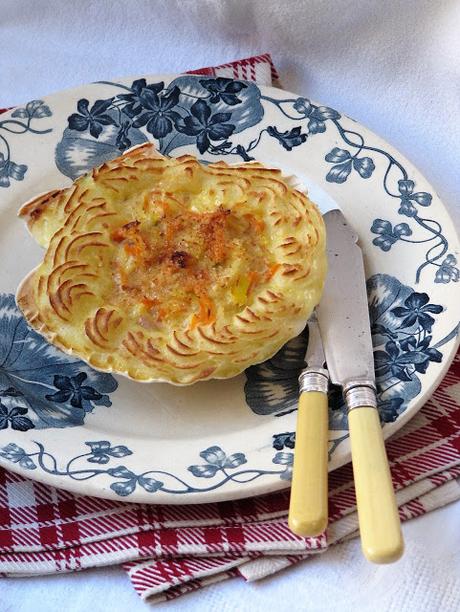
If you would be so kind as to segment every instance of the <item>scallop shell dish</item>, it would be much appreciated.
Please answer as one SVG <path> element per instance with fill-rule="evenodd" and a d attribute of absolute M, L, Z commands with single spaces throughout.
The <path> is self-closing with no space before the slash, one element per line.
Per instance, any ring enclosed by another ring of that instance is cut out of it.
<path fill-rule="evenodd" d="M 82 359 L 98 370 L 122 374 L 141 382 L 163 381 L 183 385 L 212 378 L 232 378 L 249 366 L 271 357 L 290 339 L 300 333 L 320 297 L 326 272 L 325 231 L 320 210 L 279 171 L 255 162 L 230 166 L 223 162 L 205 165 L 189 154 L 176 158 L 163 157 L 150 143 L 136 148 L 78 178 L 70 187 L 45 194 L 24 205 L 20 212 L 36 241 L 46 250 L 42 262 L 21 282 L 16 300 L 30 326 L 59 348 Z"/>

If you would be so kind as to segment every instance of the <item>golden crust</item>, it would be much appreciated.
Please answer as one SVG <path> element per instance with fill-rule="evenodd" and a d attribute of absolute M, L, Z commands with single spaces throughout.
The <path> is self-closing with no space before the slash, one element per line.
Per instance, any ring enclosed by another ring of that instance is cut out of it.
<path fill-rule="evenodd" d="M 17 293 L 17 301 L 29 324 L 56 346 L 87 361 L 97 369 L 120 373 L 140 382 L 163 381 L 187 385 L 199 380 L 230 377 L 274 354 L 288 340 L 300 332 L 320 297 L 326 269 L 324 223 L 318 210 L 303 193 L 291 187 L 278 170 L 267 168 L 258 163 L 230 166 L 221 161 L 204 167 L 190 154 L 173 159 L 163 157 L 149 143 L 135 148 L 78 179 L 70 188 L 50 192 L 24 205 L 20 212 L 36 240 L 47 249 L 42 263 L 24 279 Z"/>

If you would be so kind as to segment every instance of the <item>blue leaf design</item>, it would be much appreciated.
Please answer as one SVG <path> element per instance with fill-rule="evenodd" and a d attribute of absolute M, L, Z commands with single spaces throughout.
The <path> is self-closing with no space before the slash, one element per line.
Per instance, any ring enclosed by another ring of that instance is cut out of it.
<path fill-rule="evenodd" d="M 32 428 L 34 428 L 34 424 L 33 423 L 29 418 L 25 417 L 17 417 L 12 419 L 12 425 L 11 425 L 13 430 L 22 431 L 26 431 Z"/>
<path fill-rule="evenodd" d="M 410 180 L 399 180 L 398 183 L 398 188 L 401 195 L 408 195 L 412 194 L 415 185 L 414 181 Z"/>
<path fill-rule="evenodd" d="M 274 457 L 272 461 L 273 463 L 283 465 L 291 466 L 293 463 L 293 457 L 294 457 L 293 453 L 285 452 L 277 452 Z"/>
<path fill-rule="evenodd" d="M 331 168 L 326 176 L 326 180 L 329 182 L 332 182 L 340 184 L 346 181 L 351 171 L 352 167 L 352 162 L 353 161 L 349 160 L 342 164 L 336 165 Z"/>
<path fill-rule="evenodd" d="M 273 435 L 273 442 L 272 444 L 273 448 L 279 451 L 286 447 L 287 448 L 294 449 L 295 445 L 295 432 L 288 432 L 284 433 L 278 434 Z"/>
<path fill-rule="evenodd" d="M 92 411 L 96 405 L 111 403 L 108 394 L 113 392 L 118 387 L 116 380 L 110 375 L 94 371 L 83 362 L 66 355 L 45 341 L 43 337 L 30 329 L 23 318 L 15 303 L 14 296 L 0 293 L 0 373 L 0 392 L 13 389 L 19 399 L 15 404 L 28 409 L 27 416 L 36 428 L 76 426 L 83 424 L 86 414 Z"/>
<path fill-rule="evenodd" d="M 305 116 L 309 116 L 309 115 L 312 111 L 313 108 L 309 100 L 305 98 L 299 97 L 293 104 L 293 108 L 299 113 L 303 114 Z"/>
<path fill-rule="evenodd" d="M 447 283 L 451 281 L 458 282 L 460 278 L 460 270 L 456 267 L 457 259 L 450 253 L 443 261 L 437 271 L 435 277 L 435 283 Z"/>
<path fill-rule="evenodd" d="M 51 112 L 48 106 L 41 100 L 34 100 L 26 104 L 26 112 L 29 117 L 42 118 L 51 116 Z"/>
<path fill-rule="evenodd" d="M 135 490 L 137 482 L 136 478 L 126 481 L 115 482 L 110 485 L 110 489 L 112 489 L 116 494 L 120 496 L 125 497 L 131 494 Z"/>
<path fill-rule="evenodd" d="M 28 118 L 28 114 L 25 108 L 18 108 L 14 110 L 12 114 L 12 117 L 17 118 Z"/>
<path fill-rule="evenodd" d="M 119 478 L 131 479 L 136 478 L 136 475 L 130 470 L 124 466 L 116 466 L 118 467 L 107 469 L 107 473 L 114 477 Z"/>
<path fill-rule="evenodd" d="M 415 201 L 420 205 L 426 207 L 430 205 L 432 201 L 432 195 L 426 192 L 419 192 L 412 195 L 411 199 Z"/>
<path fill-rule="evenodd" d="M 353 166 L 355 170 L 359 173 L 361 177 L 366 179 L 370 177 L 375 169 L 375 165 L 373 161 L 370 157 L 364 157 L 359 159 L 355 157 L 353 161 Z"/>
<path fill-rule="evenodd" d="M 8 165 L 8 176 L 13 179 L 18 181 L 22 181 L 29 166 L 22 164 L 17 164 L 9 160 Z"/>
<path fill-rule="evenodd" d="M 187 468 L 193 475 L 197 477 L 210 478 L 214 476 L 221 468 L 218 466 L 209 464 L 207 465 L 192 465 Z"/>
<path fill-rule="evenodd" d="M 412 235 L 412 231 L 407 223 L 400 223 L 402 224 L 397 224 L 394 228 L 393 233 L 394 235 L 399 237 L 404 236 L 408 236 Z"/>
<path fill-rule="evenodd" d="M 98 451 L 106 452 L 110 447 L 110 442 L 105 440 L 101 440 L 103 441 L 88 441 L 84 443 L 88 446 L 89 446 L 92 452 L 100 452 Z"/>
<path fill-rule="evenodd" d="M 313 134 L 324 133 L 326 130 L 326 126 L 325 122 L 314 118 L 311 118 L 308 123 L 307 125 L 309 133 L 310 134 L 315 135 Z"/>
<path fill-rule="evenodd" d="M 108 452 L 110 456 L 119 458 L 122 457 L 132 455 L 132 451 L 125 446 L 116 446 L 111 448 Z"/>
<path fill-rule="evenodd" d="M 338 120 L 341 116 L 337 111 L 329 107 L 324 106 L 320 106 L 313 111 L 310 116 L 321 121 L 328 120 Z"/>
<path fill-rule="evenodd" d="M 155 479 L 142 476 L 138 477 L 138 484 L 145 490 L 150 493 L 153 493 L 159 490 L 163 487 L 163 483 Z"/>
<path fill-rule="evenodd" d="M 6 446 L 0 450 L 0 456 L 5 458 L 14 463 L 18 463 L 22 467 L 26 469 L 36 469 L 36 465 L 34 461 L 29 457 L 23 448 L 14 443 L 10 443 Z"/>
<path fill-rule="evenodd" d="M 398 213 L 409 217 L 413 217 L 417 215 L 417 210 L 413 204 L 412 203 L 410 199 L 402 199 L 401 202 L 400 206 L 398 210 Z"/>
<path fill-rule="evenodd" d="M 96 454 L 98 455 L 91 456 L 87 458 L 87 461 L 91 463 L 102 464 L 106 464 L 110 461 L 110 457 L 108 455 L 104 454 Z"/>
<path fill-rule="evenodd" d="M 351 155 L 349 151 L 336 147 L 325 156 L 325 160 L 332 163 L 341 163 L 351 158 Z"/>
<path fill-rule="evenodd" d="M 226 459 L 226 455 L 222 449 L 218 446 L 213 446 L 200 452 L 200 456 L 206 461 L 210 464 L 215 465 L 219 467 L 222 467 Z"/>
<path fill-rule="evenodd" d="M 35 463 L 31 458 L 26 455 L 25 455 L 19 460 L 19 464 L 22 468 L 26 469 L 31 470 L 37 469 L 37 465 Z"/>
<path fill-rule="evenodd" d="M 381 219 L 375 219 L 371 227 L 371 232 L 380 235 L 373 240 L 373 244 L 379 247 L 384 251 L 390 250 L 391 246 L 401 239 L 402 236 L 408 236 L 412 234 L 412 231 L 406 223 L 397 224 L 393 230 L 392 224 L 388 221 Z"/>
<path fill-rule="evenodd" d="M 227 457 L 223 466 L 225 468 L 236 468 L 241 465 L 247 463 L 247 459 L 243 453 L 236 453 Z"/>

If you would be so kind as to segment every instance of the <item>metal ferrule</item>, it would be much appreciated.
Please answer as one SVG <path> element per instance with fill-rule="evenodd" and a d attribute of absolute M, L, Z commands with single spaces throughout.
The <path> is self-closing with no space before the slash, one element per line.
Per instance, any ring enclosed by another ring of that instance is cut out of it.
<path fill-rule="evenodd" d="M 343 392 L 346 405 L 349 411 L 355 408 L 364 407 L 368 407 L 377 408 L 376 395 L 376 388 L 374 382 L 371 380 L 361 380 L 357 381 L 351 381 L 344 386 Z"/>
<path fill-rule="evenodd" d="M 329 374 L 326 369 L 318 367 L 308 367 L 302 371 L 299 377 L 299 387 L 300 393 L 312 391 L 327 393 L 329 384 Z"/>

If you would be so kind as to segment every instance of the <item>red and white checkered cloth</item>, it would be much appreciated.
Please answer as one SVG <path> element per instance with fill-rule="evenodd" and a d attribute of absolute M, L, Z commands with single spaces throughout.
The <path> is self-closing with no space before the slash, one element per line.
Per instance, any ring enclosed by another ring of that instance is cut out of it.
<path fill-rule="evenodd" d="M 22 576 L 71 571 L 112 564 L 122 564 L 140 596 L 151 601 L 167 600 L 232 576 L 239 576 L 249 581 L 262 578 L 300 561 L 312 554 L 324 551 L 331 545 L 357 535 L 358 526 L 351 466 L 347 465 L 330 474 L 330 523 L 327 534 L 307 539 L 293 535 L 287 527 L 288 491 L 250 499 L 223 503 L 188 506 L 156 506 L 132 504 L 79 496 L 28 480 L 0 468 L 0 576 Z M 402 521 L 416 517 L 460 498 L 460 351 L 435 394 L 414 419 L 386 444 Z M 270 57 L 266 54 L 213 68 L 207 68 L 193 73 L 241 78 L 271 85 L 278 77 Z"/>

